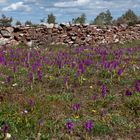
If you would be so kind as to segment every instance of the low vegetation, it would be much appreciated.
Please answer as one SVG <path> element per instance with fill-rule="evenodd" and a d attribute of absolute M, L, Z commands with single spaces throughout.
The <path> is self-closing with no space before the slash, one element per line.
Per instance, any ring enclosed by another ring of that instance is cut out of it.
<path fill-rule="evenodd" d="M 120 44 L 96 47 L 92 46 L 80 46 L 76 48 L 71 48 L 64 46 L 50 46 L 46 48 L 27 48 L 26 46 L 22 45 L 10 47 L 1 47 L 0 50 L 0 138 L 3 139 L 7 137 L 11 137 L 11 139 L 26 140 L 26 139 L 45 140 L 49 140 L 53 139 L 60 140 L 74 140 L 83 139 L 87 140 L 96 139 L 114 139 L 112 138 L 133 139 L 137 140 L 140 139 L 139 135 L 140 101 L 140 45 L 140 41 L 136 41 L 132 42 L 129 42 L 125 44 Z"/>

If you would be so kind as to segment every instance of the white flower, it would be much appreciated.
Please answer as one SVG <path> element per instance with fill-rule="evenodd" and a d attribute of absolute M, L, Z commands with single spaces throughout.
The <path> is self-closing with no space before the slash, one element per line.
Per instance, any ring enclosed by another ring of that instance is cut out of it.
<path fill-rule="evenodd" d="M 90 86 L 90 89 L 93 89 L 93 86 Z"/>
<path fill-rule="evenodd" d="M 18 85 L 19 84 L 15 83 L 12 85 L 14 87 Z"/>
<path fill-rule="evenodd" d="M 26 114 L 29 112 L 26 110 L 22 111 Z"/>
<path fill-rule="evenodd" d="M 6 133 L 6 137 L 4 138 L 9 139 L 11 138 L 11 134 L 10 133 Z"/>
<path fill-rule="evenodd" d="M 28 111 L 26 109 L 21 112 L 21 113 L 25 115 L 26 113 L 27 115 Z"/>

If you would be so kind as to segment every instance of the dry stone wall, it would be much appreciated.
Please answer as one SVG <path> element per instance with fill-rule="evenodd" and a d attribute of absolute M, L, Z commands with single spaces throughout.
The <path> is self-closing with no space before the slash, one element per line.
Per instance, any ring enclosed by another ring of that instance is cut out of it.
<path fill-rule="evenodd" d="M 40 46 L 44 45 L 45 46 L 49 44 L 63 44 L 72 46 L 87 45 L 91 45 L 108 44 L 120 42 L 121 43 L 125 42 L 129 40 L 130 41 L 136 39 L 140 39 L 140 25 L 132 26 L 134 27 L 129 27 L 125 25 L 117 26 L 112 26 L 100 27 L 93 25 L 69 25 L 60 24 L 60 25 L 48 27 L 44 26 L 32 27 L 0 27 L 0 46 L 5 45 L 16 45 L 22 42 L 26 44 L 31 41 L 32 41 L 34 46 Z"/>

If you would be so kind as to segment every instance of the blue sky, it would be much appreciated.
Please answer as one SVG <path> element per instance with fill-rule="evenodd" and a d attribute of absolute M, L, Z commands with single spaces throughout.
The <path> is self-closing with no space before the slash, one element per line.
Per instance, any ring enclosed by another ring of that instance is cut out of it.
<path fill-rule="evenodd" d="M 80 15 L 83 13 L 85 13 L 87 17 L 87 21 L 89 22 L 95 18 L 100 12 L 105 11 L 109 8 L 114 18 L 118 17 L 127 10 L 130 9 L 134 10 L 135 13 L 140 16 L 140 0 L 0 0 L 0 14 L 4 14 L 7 16 L 12 16 L 14 19 L 14 21 L 19 20 L 24 23 L 26 20 L 30 20 L 35 23 L 39 23 L 41 18 L 47 17 L 48 13 L 53 13 L 56 17 L 57 18 L 57 22 L 66 22 L 71 21 L 72 18 Z"/>

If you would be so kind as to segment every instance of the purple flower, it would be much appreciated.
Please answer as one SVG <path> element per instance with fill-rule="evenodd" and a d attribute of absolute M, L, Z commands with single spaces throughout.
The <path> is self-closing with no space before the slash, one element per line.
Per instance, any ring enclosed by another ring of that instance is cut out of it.
<path fill-rule="evenodd" d="M 64 84 L 66 85 L 68 81 L 68 77 L 64 77 Z"/>
<path fill-rule="evenodd" d="M 79 77 L 81 73 L 82 72 L 78 69 L 76 73 L 76 76 Z"/>
<path fill-rule="evenodd" d="M 93 128 L 93 122 L 90 120 L 89 120 L 85 122 L 84 126 L 87 131 L 91 131 Z"/>
<path fill-rule="evenodd" d="M 41 80 L 41 73 L 40 69 L 38 69 L 37 74 L 38 80 Z"/>
<path fill-rule="evenodd" d="M 69 121 L 66 123 L 66 127 L 70 132 L 72 130 L 74 126 L 73 122 Z"/>
<path fill-rule="evenodd" d="M 140 83 L 137 79 L 135 82 L 135 86 L 134 84 L 135 88 L 136 93 L 137 92 L 140 92 Z"/>
<path fill-rule="evenodd" d="M 101 109 L 100 112 L 101 117 L 103 117 L 107 114 L 107 110 L 105 109 Z"/>
<path fill-rule="evenodd" d="M 36 67 L 34 63 L 32 66 L 32 71 L 34 72 Z"/>
<path fill-rule="evenodd" d="M 16 66 L 13 67 L 13 71 L 15 74 L 16 70 Z"/>
<path fill-rule="evenodd" d="M 125 93 L 126 96 L 131 96 L 132 94 L 132 93 L 128 88 Z"/>
<path fill-rule="evenodd" d="M 30 71 L 29 76 L 30 82 L 34 81 L 33 80 L 33 73 L 31 72 Z"/>
<path fill-rule="evenodd" d="M 97 95 L 93 95 L 92 98 L 94 100 L 98 99 L 97 98 Z"/>
<path fill-rule="evenodd" d="M 9 76 L 7 78 L 7 82 L 10 83 L 12 78 L 13 77 Z"/>
<path fill-rule="evenodd" d="M 84 60 L 84 64 L 87 66 L 90 66 L 92 63 L 92 61 L 90 60 Z"/>
<path fill-rule="evenodd" d="M 82 72 L 80 73 L 84 73 L 85 70 L 84 65 L 82 62 L 79 64 L 79 70 Z"/>
<path fill-rule="evenodd" d="M 72 106 L 72 107 L 74 111 L 78 111 L 80 109 L 80 105 L 81 104 L 77 103 Z"/>
<path fill-rule="evenodd" d="M 32 106 L 34 105 L 34 103 L 32 99 L 29 99 L 28 102 L 29 105 Z"/>
<path fill-rule="evenodd" d="M 118 75 L 120 75 L 121 76 L 123 72 L 123 70 L 121 69 L 118 70 Z"/>
<path fill-rule="evenodd" d="M 103 85 L 101 89 L 102 97 L 106 97 L 105 96 L 107 92 L 107 89 L 105 85 Z"/>
<path fill-rule="evenodd" d="M 8 123 L 7 125 L 6 123 L 1 127 L 3 128 L 1 128 L 3 133 L 6 134 L 4 133 L 8 133 L 9 129 Z"/>

